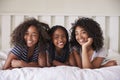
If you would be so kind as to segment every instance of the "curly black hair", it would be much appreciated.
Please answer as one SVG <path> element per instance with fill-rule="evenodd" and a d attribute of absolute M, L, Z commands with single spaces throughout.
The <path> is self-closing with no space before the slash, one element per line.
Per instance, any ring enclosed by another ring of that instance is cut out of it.
<path fill-rule="evenodd" d="M 14 45 L 19 45 L 17 44 L 24 45 L 25 47 L 26 43 L 24 37 L 24 36 L 26 32 L 30 26 L 35 26 L 40 36 L 39 35 L 39 40 L 37 44 L 40 48 L 41 50 L 44 49 L 45 49 L 45 48 L 48 44 L 47 43 L 50 38 L 49 37 L 48 33 L 47 32 L 49 29 L 49 25 L 45 23 L 41 22 L 40 22 L 34 18 L 28 18 L 15 28 L 11 35 L 11 44 Z"/>
<path fill-rule="evenodd" d="M 49 36 L 50 36 L 52 40 L 52 37 L 54 33 L 57 29 L 60 29 L 64 31 L 66 36 L 66 38 L 67 40 L 65 45 L 63 49 L 64 53 L 65 53 L 64 56 L 65 57 L 64 60 L 60 61 L 63 62 L 64 62 L 68 59 L 69 51 L 69 39 L 68 32 L 65 27 L 64 27 L 60 25 L 54 25 L 56 26 L 51 26 L 53 27 L 49 30 L 48 34 L 49 32 Z M 51 56 L 53 55 L 54 57 L 55 53 L 55 47 L 52 41 L 51 39 L 50 43 L 50 45 L 48 49 L 48 50 L 50 54 L 49 57 L 53 58 L 52 59 L 51 61 L 50 59 L 50 63 L 54 58 Z"/>
<path fill-rule="evenodd" d="M 70 41 L 71 46 L 76 46 L 80 48 L 81 50 L 81 44 L 80 46 L 75 37 L 75 31 L 76 27 L 80 27 L 84 29 L 88 34 L 89 37 L 93 38 L 93 41 L 92 46 L 93 50 L 97 51 L 101 49 L 103 47 L 104 41 L 103 43 L 104 38 L 103 37 L 103 33 L 100 26 L 97 22 L 90 18 L 82 17 L 83 18 L 79 18 L 79 19 L 75 21 L 76 22 L 72 24 L 71 32 Z"/>

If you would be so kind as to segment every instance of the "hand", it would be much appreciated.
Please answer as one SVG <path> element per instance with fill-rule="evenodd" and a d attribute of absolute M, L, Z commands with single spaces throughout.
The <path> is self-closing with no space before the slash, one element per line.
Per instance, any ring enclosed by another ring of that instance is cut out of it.
<path fill-rule="evenodd" d="M 88 40 L 84 45 L 83 43 L 83 47 L 87 48 L 87 47 L 91 46 L 93 42 L 93 38 L 88 38 Z"/>
<path fill-rule="evenodd" d="M 18 60 L 14 59 L 13 61 L 12 59 L 11 66 L 13 67 L 17 67 L 15 68 L 19 67 L 23 67 L 25 63 L 26 64 L 27 63 L 22 60 Z"/>

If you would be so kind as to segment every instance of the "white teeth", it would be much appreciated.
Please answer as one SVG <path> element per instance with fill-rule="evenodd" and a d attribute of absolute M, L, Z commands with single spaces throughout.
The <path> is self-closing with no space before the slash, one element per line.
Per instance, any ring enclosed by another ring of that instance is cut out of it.
<path fill-rule="evenodd" d="M 63 45 L 63 42 L 59 42 L 61 43 L 58 43 L 58 45 Z"/>
<path fill-rule="evenodd" d="M 80 39 L 80 42 L 84 42 L 84 40 L 82 39 Z"/>
<path fill-rule="evenodd" d="M 62 44 L 64 43 L 60 43 L 58 44 Z"/>
<path fill-rule="evenodd" d="M 32 41 L 27 41 L 28 43 L 32 43 Z"/>

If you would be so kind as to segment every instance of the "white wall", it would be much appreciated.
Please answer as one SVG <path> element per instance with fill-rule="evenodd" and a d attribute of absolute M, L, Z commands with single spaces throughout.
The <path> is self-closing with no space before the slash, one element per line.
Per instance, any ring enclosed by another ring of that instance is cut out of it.
<path fill-rule="evenodd" d="M 91 15 L 113 15 L 115 16 L 120 15 L 120 0 L 0 0 L 0 13 L 44 13 L 51 14 L 49 13 L 54 14 L 54 13 L 61 14 L 73 14 L 88 15 L 88 14 Z"/>

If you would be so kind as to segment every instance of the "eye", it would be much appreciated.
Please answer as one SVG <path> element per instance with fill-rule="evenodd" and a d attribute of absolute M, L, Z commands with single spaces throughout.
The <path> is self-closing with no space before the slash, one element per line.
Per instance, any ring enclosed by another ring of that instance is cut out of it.
<path fill-rule="evenodd" d="M 62 38 L 66 38 L 66 35 L 62 35 Z"/>
<path fill-rule="evenodd" d="M 75 32 L 75 35 L 78 35 L 78 32 Z"/>
<path fill-rule="evenodd" d="M 52 37 L 56 39 L 60 37 L 55 35 L 56 36 Z"/>
<path fill-rule="evenodd" d="M 37 33 L 33 33 L 32 36 L 38 36 L 38 34 Z"/>
<path fill-rule="evenodd" d="M 87 34 L 87 32 L 86 31 L 82 31 L 82 34 Z"/>
<path fill-rule="evenodd" d="M 27 33 L 26 31 L 25 35 L 29 35 L 28 31 Z"/>

